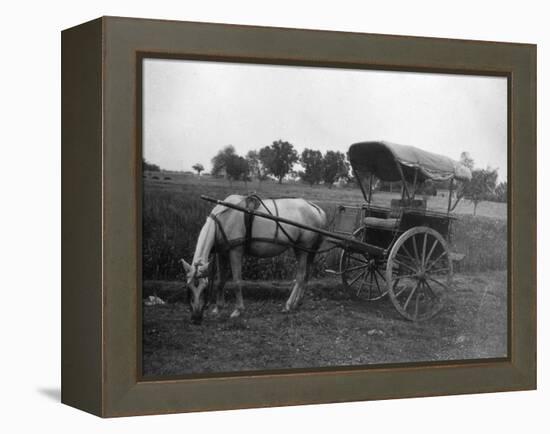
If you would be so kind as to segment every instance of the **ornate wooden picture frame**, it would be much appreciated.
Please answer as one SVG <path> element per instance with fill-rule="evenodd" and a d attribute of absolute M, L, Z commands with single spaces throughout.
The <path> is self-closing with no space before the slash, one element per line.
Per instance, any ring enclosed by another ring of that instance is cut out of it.
<path fill-rule="evenodd" d="M 103 417 L 275 406 L 535 389 L 536 383 L 536 45 L 443 39 L 108 17 L 102 18 L 62 31 L 62 402 Z M 141 333 L 141 164 L 140 91 L 143 59 L 147 57 L 261 64 L 499 76 L 508 79 L 508 356 L 496 359 L 305 369 L 195 375 L 170 378 L 146 378 L 142 376 Z"/>

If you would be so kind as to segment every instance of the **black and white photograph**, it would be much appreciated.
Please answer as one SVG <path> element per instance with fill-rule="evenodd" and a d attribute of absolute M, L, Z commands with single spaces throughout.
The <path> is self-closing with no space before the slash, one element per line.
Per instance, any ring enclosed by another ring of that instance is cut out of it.
<path fill-rule="evenodd" d="M 438 434 L 546 432 L 550 395 L 549 354 L 544 345 L 550 341 L 550 266 L 549 198 L 544 187 L 550 183 L 548 139 L 550 32 L 543 2 L 462 1 L 322 2 L 223 0 L 154 1 L 132 0 L 56 3 L 32 1 L 4 3 L 2 90 L 3 111 L 2 316 L 4 404 L 0 432 L 32 434 L 53 426 L 56 432 L 136 434 L 184 430 L 190 433 L 289 434 L 294 431 L 334 434 L 355 427 L 376 432 Z"/>
<path fill-rule="evenodd" d="M 142 330 L 141 357 L 143 378 L 322 368 L 456 362 L 507 358 L 509 353 L 508 241 L 508 77 L 499 76 L 261 64 L 166 58 L 158 56 L 140 58 L 142 194 L 141 225 Z"/>

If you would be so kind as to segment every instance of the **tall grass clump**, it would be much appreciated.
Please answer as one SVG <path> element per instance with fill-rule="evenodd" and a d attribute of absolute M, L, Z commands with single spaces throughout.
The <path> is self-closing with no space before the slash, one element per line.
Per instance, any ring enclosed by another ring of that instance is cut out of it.
<path fill-rule="evenodd" d="M 190 260 L 193 255 L 197 237 L 201 228 L 210 209 L 210 205 L 201 200 L 198 194 L 179 194 L 167 191 L 146 192 L 143 199 L 142 227 L 143 277 L 146 281 L 151 279 L 164 280 L 169 280 L 183 277 L 181 264 L 177 263 L 181 257 Z"/>
<path fill-rule="evenodd" d="M 454 223 L 452 232 L 451 243 L 452 250 L 466 255 L 463 260 L 455 264 L 455 271 L 484 271 L 491 270 L 506 269 L 507 265 L 507 221 L 503 219 L 499 219 L 479 216 L 465 215 L 461 215 Z"/>
<path fill-rule="evenodd" d="M 211 181 L 209 182 L 184 184 L 168 183 L 158 183 L 146 185 L 144 189 L 142 218 L 143 224 L 143 280 L 176 280 L 184 277 L 179 259 L 184 258 L 189 262 L 192 258 L 200 230 L 213 206 L 200 198 L 200 194 L 206 194 L 219 198 L 224 198 L 233 193 L 247 194 L 244 186 Z M 465 254 L 464 260 L 455 264 L 455 270 L 459 272 L 480 271 L 506 269 L 507 263 L 507 225 L 505 219 L 467 215 L 458 215 L 458 219 L 454 222 L 451 239 L 451 249 L 456 252 Z M 269 259 L 245 258 L 243 266 L 243 278 L 250 280 L 294 280 L 297 262 L 291 249 L 282 255 Z M 341 194 L 333 197 L 319 197 L 314 201 L 324 209 L 330 221 L 343 198 Z M 337 267 L 337 254 L 325 262 L 324 255 L 318 255 L 312 275 L 316 277 L 323 276 L 323 269 Z M 280 192 L 272 191 L 260 192 L 264 197 L 285 195 L 304 196 L 309 197 L 303 186 L 301 192 L 297 190 Z M 266 183 L 262 188 L 275 188 Z"/>

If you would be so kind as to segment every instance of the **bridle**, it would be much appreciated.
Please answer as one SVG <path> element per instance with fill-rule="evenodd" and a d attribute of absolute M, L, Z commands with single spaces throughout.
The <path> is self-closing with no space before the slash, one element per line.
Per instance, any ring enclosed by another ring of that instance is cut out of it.
<path fill-rule="evenodd" d="M 203 291 L 204 295 L 205 301 L 203 308 L 203 310 L 209 306 L 211 302 L 211 292 L 213 283 L 213 279 L 209 279 L 209 273 L 211 265 L 203 272 L 199 272 L 199 267 L 203 264 L 199 261 L 193 264 L 195 268 L 195 272 L 193 278 L 193 282 L 195 286 L 199 286 L 199 281 L 204 278 L 208 279 L 206 286 Z M 188 287 L 188 303 L 191 296 L 191 291 Z"/>

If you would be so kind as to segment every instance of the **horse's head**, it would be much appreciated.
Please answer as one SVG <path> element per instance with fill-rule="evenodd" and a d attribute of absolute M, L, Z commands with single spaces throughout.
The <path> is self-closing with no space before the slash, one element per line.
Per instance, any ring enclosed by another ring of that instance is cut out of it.
<path fill-rule="evenodd" d="M 199 324 L 201 323 L 204 311 L 207 307 L 209 294 L 208 295 L 209 282 L 208 273 L 209 263 L 203 263 L 199 261 L 192 265 L 188 264 L 184 259 L 179 260 L 182 264 L 186 274 L 187 282 L 187 286 L 189 293 L 188 301 L 191 309 L 191 319 L 194 324 Z"/>

